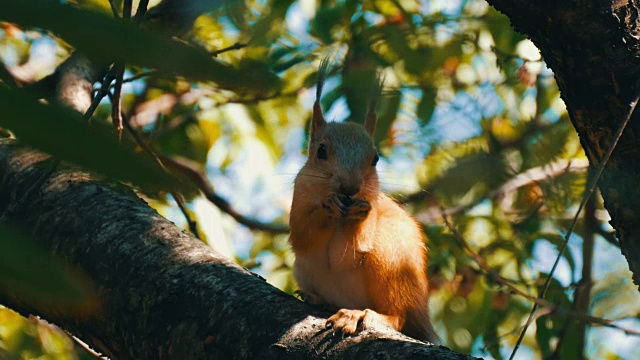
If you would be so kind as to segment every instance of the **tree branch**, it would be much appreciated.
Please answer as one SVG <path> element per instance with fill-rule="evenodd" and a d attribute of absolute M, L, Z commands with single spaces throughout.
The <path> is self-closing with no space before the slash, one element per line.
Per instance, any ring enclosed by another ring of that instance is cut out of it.
<path fill-rule="evenodd" d="M 18 147 L 15 141 L 0 139 L 0 216 L 24 227 L 41 246 L 67 261 L 93 281 L 100 295 L 100 302 L 91 313 L 81 316 L 62 313 L 35 306 L 31 299 L 19 298 L 8 288 L 0 288 L 0 302 L 24 314 L 35 314 L 55 323 L 113 359 L 147 359 L 162 358 L 203 359 L 207 358 L 264 359 L 363 359 L 375 354 L 387 358 L 464 359 L 469 358 L 442 347 L 424 345 L 390 329 L 373 328 L 356 337 L 340 339 L 324 328 L 326 313 L 303 303 L 267 284 L 246 270 L 224 258 L 159 215 L 131 191 L 120 185 L 99 182 L 90 175 L 61 166 L 55 171 L 43 164 L 49 158 L 41 153 Z"/>
<path fill-rule="evenodd" d="M 585 160 L 573 160 L 559 159 L 559 160 L 537 167 L 529 169 L 516 175 L 494 190 L 487 192 L 484 196 L 480 196 L 472 202 L 444 210 L 446 216 L 456 215 L 474 207 L 486 199 L 491 199 L 502 198 L 501 204 L 505 209 L 509 202 L 513 202 L 516 190 L 522 187 L 558 177 L 568 173 L 578 172 L 587 170 L 590 164 Z M 416 218 L 423 223 L 430 223 L 442 221 L 442 214 L 438 205 L 434 204 L 416 214 Z M 402 202 L 405 203 L 422 200 L 433 194 L 421 192 L 413 194 L 407 196 Z"/>

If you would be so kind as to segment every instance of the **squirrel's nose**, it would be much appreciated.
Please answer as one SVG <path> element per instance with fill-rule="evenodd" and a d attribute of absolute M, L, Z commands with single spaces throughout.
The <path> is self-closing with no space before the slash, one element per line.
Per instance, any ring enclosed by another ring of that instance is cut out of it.
<path fill-rule="evenodd" d="M 349 197 L 350 197 L 356 194 L 360 191 L 360 184 L 341 184 L 340 188 L 340 192 L 345 195 Z"/>

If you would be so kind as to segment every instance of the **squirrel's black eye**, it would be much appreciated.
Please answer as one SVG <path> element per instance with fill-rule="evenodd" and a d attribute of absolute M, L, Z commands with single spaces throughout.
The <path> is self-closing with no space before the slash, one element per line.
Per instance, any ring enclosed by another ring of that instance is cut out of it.
<path fill-rule="evenodd" d="M 320 145 L 318 148 L 317 155 L 318 159 L 325 160 L 327 160 L 327 150 L 325 145 L 324 144 L 320 144 Z"/>
<path fill-rule="evenodd" d="M 379 160 L 379 155 L 376 153 L 375 152 L 372 162 L 372 166 L 376 166 L 376 165 Z"/>

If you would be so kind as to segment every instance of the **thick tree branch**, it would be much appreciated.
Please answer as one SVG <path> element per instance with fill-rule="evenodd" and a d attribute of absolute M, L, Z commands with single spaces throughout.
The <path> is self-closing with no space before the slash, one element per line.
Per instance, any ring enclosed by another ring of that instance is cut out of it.
<path fill-rule="evenodd" d="M 224 258 L 159 215 L 131 191 L 120 185 L 97 181 L 91 175 L 61 166 L 53 171 L 47 155 L 18 147 L 13 140 L 0 140 L 0 218 L 17 223 L 27 229 L 39 244 L 87 275 L 97 287 L 101 301 L 93 312 L 80 317 L 37 307 L 29 299 L 19 298 L 8 289 L 0 289 L 0 302 L 24 314 L 36 314 L 59 325 L 113 359 L 134 359 L 177 358 L 183 359 L 226 358 L 296 359 L 331 358 L 389 358 L 462 359 L 466 357 L 442 347 L 427 346 L 388 329 L 371 329 L 357 337 L 342 339 L 323 329 L 325 313 L 301 302 L 269 285 L 246 270 Z"/>

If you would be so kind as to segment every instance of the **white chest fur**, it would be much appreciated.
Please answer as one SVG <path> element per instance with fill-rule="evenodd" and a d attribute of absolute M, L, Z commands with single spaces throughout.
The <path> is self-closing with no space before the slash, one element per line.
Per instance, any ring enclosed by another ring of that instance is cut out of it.
<path fill-rule="evenodd" d="M 364 280 L 364 269 L 362 264 L 365 259 L 365 254 L 354 249 L 351 242 L 348 244 L 332 238 L 325 250 L 316 252 L 306 256 L 297 257 L 294 266 L 294 276 L 302 291 L 309 294 L 318 296 L 325 302 L 340 308 L 355 309 L 364 309 L 370 307 Z"/>

